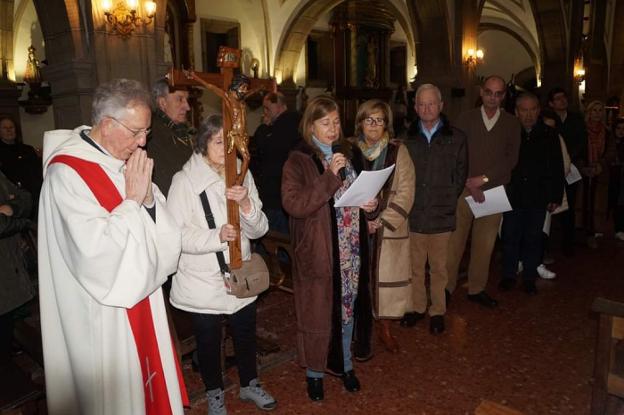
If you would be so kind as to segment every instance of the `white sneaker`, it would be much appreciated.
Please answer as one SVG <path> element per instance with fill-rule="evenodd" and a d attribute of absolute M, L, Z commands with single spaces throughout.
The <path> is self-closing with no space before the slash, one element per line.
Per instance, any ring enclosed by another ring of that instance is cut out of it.
<path fill-rule="evenodd" d="M 540 264 L 537 268 L 538 275 L 543 279 L 550 280 L 550 279 L 554 279 L 556 277 L 556 273 L 549 270 L 542 264 Z"/>
<path fill-rule="evenodd" d="M 275 409 L 277 405 L 277 401 L 266 391 L 262 387 L 259 382 L 257 378 L 250 381 L 249 386 L 240 388 L 240 392 L 239 396 L 242 401 L 251 402 L 255 404 L 257 408 L 265 411 L 269 411 Z"/>
<path fill-rule="evenodd" d="M 624 241 L 624 232 L 618 232 L 615 234 L 615 238 L 619 240 Z"/>
<path fill-rule="evenodd" d="M 224 401 L 224 390 L 219 388 L 215 389 L 209 390 L 206 393 L 208 403 L 208 415 L 227 415 L 227 412 Z"/>

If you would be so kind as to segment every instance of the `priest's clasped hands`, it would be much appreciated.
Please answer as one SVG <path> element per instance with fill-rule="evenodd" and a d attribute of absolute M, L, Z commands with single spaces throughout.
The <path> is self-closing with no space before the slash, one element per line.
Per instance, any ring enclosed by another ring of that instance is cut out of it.
<path fill-rule="evenodd" d="M 152 159 L 147 157 L 146 151 L 138 147 L 127 160 L 124 174 L 125 180 L 126 199 L 133 200 L 140 205 L 152 206 L 154 201 L 152 187 L 152 174 L 154 163 Z"/>

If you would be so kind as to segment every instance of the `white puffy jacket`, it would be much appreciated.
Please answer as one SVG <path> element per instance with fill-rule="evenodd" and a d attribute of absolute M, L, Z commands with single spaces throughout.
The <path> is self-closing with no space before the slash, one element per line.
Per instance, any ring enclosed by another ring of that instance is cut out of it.
<path fill-rule="evenodd" d="M 227 262 L 229 262 L 229 252 L 227 243 L 220 243 L 219 233 L 221 226 L 227 223 L 227 214 L 224 179 L 208 166 L 200 154 L 194 153 L 179 172 L 174 175 L 167 202 L 168 209 L 182 229 L 182 252 L 179 262 L 177 272 L 173 278 L 170 301 L 174 307 L 190 312 L 210 314 L 232 314 L 254 301 L 256 297 L 241 299 L 227 293 L 224 284 L 215 252 L 222 251 Z M 268 231 L 268 221 L 261 209 L 262 205 L 251 173 L 248 171 L 243 184 L 248 190 L 252 206 L 251 212 L 246 215 L 240 211 L 240 222 L 242 237 L 241 245 L 243 261 L 249 259 L 251 254 L 249 240 L 260 238 Z M 205 189 L 215 222 L 217 229 L 209 229 L 199 196 Z"/>

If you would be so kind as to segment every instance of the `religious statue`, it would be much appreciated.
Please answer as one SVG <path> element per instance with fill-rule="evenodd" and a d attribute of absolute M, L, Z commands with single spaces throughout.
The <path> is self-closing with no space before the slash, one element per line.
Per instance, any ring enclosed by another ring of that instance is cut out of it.
<path fill-rule="evenodd" d="M 39 62 L 35 55 L 35 48 L 31 45 L 28 49 L 28 56 L 26 70 L 24 76 L 24 81 L 30 85 L 34 84 L 39 85 L 41 82 L 41 78 L 39 66 Z"/>
<path fill-rule="evenodd" d="M 240 174 L 237 179 L 237 184 L 241 185 L 248 169 L 250 158 L 248 147 L 249 139 L 246 128 L 246 108 L 245 99 L 249 96 L 254 94 L 258 90 L 253 90 L 249 91 L 250 81 L 246 75 L 239 74 L 234 77 L 227 91 L 225 91 L 205 81 L 199 77 L 193 72 L 189 72 L 189 76 L 204 87 L 219 96 L 225 104 L 229 116 L 231 120 L 231 128 L 227 135 L 226 145 L 226 150 L 229 155 L 235 148 L 243 161 Z"/>

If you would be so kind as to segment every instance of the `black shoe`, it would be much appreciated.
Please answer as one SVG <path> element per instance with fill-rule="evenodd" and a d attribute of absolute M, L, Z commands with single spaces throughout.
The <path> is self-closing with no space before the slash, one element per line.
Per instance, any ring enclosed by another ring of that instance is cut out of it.
<path fill-rule="evenodd" d="M 307 377 L 307 391 L 309 398 L 313 401 L 319 401 L 324 399 L 323 378 L 315 378 Z"/>
<path fill-rule="evenodd" d="M 445 289 L 445 296 L 446 308 L 447 306 L 447 309 L 451 302 L 451 298 L 452 294 L 449 290 Z"/>
<path fill-rule="evenodd" d="M 531 295 L 535 295 L 539 292 L 538 291 L 536 287 L 535 281 L 531 280 L 527 280 L 529 281 L 524 281 L 523 286 L 524 286 L 524 290 L 527 294 Z"/>
<path fill-rule="evenodd" d="M 436 315 L 430 317 L 430 332 L 432 335 L 436 335 L 440 334 L 444 332 L 445 328 L 444 316 L 442 315 Z"/>
<path fill-rule="evenodd" d="M 484 307 L 489 308 L 493 308 L 498 305 L 497 301 L 489 296 L 484 290 L 479 293 L 475 294 L 468 294 L 468 298 L 470 301 L 475 302 Z"/>
<path fill-rule="evenodd" d="M 410 313 L 405 313 L 403 317 L 400 321 L 400 326 L 405 327 L 412 327 L 417 324 L 417 322 L 421 320 L 425 317 L 425 313 L 413 312 L 408 312 Z"/>
<path fill-rule="evenodd" d="M 516 283 L 515 279 L 511 278 L 502 278 L 498 285 L 498 289 L 502 291 L 509 291 L 513 289 L 515 287 Z"/>
<path fill-rule="evenodd" d="M 342 378 L 345 389 L 349 392 L 356 392 L 360 390 L 360 383 L 355 374 L 353 370 L 350 370 L 343 374 Z"/>

